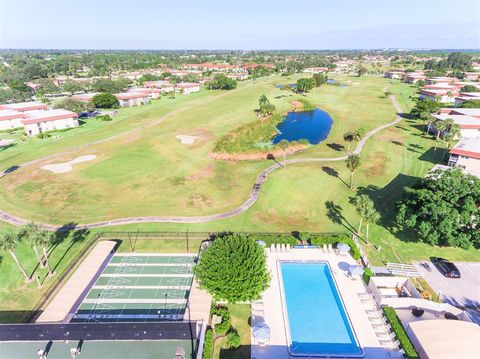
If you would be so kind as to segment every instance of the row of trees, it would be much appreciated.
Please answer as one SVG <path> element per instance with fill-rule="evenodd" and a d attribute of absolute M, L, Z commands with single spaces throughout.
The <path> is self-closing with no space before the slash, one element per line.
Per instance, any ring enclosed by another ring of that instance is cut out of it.
<path fill-rule="evenodd" d="M 214 90 L 228 90 L 235 89 L 237 86 L 237 81 L 233 79 L 227 77 L 226 75 L 222 74 L 216 74 L 213 80 L 208 81 L 205 85 L 207 89 Z"/>
<path fill-rule="evenodd" d="M 29 223 L 19 228 L 18 230 L 6 232 L 0 235 L 0 245 L 1 249 L 10 254 L 24 278 L 25 282 L 30 282 L 32 279 L 27 273 L 17 256 L 15 251 L 18 244 L 23 241 L 28 243 L 32 248 L 39 265 L 42 268 L 47 268 L 50 276 L 54 275 L 54 273 L 49 262 L 47 247 L 48 247 L 52 240 L 52 236 L 50 232 L 42 229 L 35 223 Z"/>

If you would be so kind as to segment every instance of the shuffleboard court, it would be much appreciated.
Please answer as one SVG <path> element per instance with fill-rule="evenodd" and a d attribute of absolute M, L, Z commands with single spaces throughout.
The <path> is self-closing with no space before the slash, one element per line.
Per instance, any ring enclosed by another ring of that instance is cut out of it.
<path fill-rule="evenodd" d="M 95 284 L 95 287 L 102 286 L 129 286 L 133 285 L 138 286 L 190 286 L 192 280 L 191 277 L 144 277 L 140 276 L 126 277 L 113 277 L 101 276 Z"/>
<path fill-rule="evenodd" d="M 190 255 L 169 255 L 143 254 L 139 255 L 125 254 L 115 254 L 81 303 L 71 321 L 76 322 L 116 322 L 149 321 L 182 320 L 184 315 L 193 278 L 194 265 L 197 257 Z"/>
<path fill-rule="evenodd" d="M 160 274 L 189 274 L 193 273 L 193 267 L 189 266 L 160 266 L 162 265 L 154 266 L 131 266 L 127 265 L 117 266 L 110 266 L 110 265 L 105 268 L 104 274 Z"/>
<path fill-rule="evenodd" d="M 118 255 L 118 256 L 113 257 L 110 263 L 113 264 L 122 263 L 153 264 L 191 264 L 195 263 L 196 257 L 194 256 L 179 256 L 151 255 L 147 256 L 143 255 L 133 256 Z"/>

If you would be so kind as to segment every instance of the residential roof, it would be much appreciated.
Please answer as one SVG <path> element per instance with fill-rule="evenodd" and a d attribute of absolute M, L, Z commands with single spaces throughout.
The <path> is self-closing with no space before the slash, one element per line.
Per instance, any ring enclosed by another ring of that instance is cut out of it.
<path fill-rule="evenodd" d="M 0 105 L 0 108 L 5 109 L 11 109 L 23 112 L 26 111 L 45 109 L 49 108 L 48 107 L 47 105 L 41 102 L 35 101 L 31 101 L 29 102 L 25 102 L 9 104 Z"/>
<path fill-rule="evenodd" d="M 21 118 L 25 118 L 25 114 L 21 112 L 13 110 L 7 109 L 0 109 L 0 121 L 4 121 Z"/>
<path fill-rule="evenodd" d="M 422 94 L 425 94 L 437 96 L 447 95 L 449 91 L 450 92 L 454 95 L 457 93 L 458 95 L 458 92 L 454 90 L 448 89 L 423 89 L 419 92 Z"/>
<path fill-rule="evenodd" d="M 407 332 L 415 337 L 413 341 L 421 358 L 435 359 L 466 358 L 477 358 L 480 351 L 480 327 L 476 324 L 460 320 L 435 319 L 431 320 L 422 320 L 409 323 Z"/>
<path fill-rule="evenodd" d="M 459 125 L 461 129 L 480 129 L 480 118 L 475 117 L 466 115 L 459 114 L 455 114 L 449 113 L 451 114 L 446 114 L 434 115 L 435 118 L 441 121 L 447 120 L 448 119 L 452 119 L 455 123 Z"/>
<path fill-rule="evenodd" d="M 78 114 L 67 110 L 61 109 L 55 109 L 51 110 L 45 110 L 47 111 L 37 110 L 31 111 L 27 113 L 25 119 L 21 121 L 26 125 L 35 123 L 53 121 L 65 119 L 78 117 Z"/>
<path fill-rule="evenodd" d="M 456 109 L 451 109 L 451 113 L 470 116 L 476 117 L 480 117 L 480 108 L 454 108 Z"/>
<path fill-rule="evenodd" d="M 455 145 L 450 151 L 451 154 L 455 154 L 473 158 L 480 159 L 480 140 L 478 139 L 461 139 L 458 144 Z"/>
<path fill-rule="evenodd" d="M 175 85 L 177 86 L 175 87 L 184 88 L 189 88 L 196 87 L 200 87 L 200 84 L 196 83 L 180 83 Z"/>
<path fill-rule="evenodd" d="M 132 99 L 145 97 L 147 96 L 145 92 L 126 92 L 122 93 L 114 94 L 115 97 L 120 100 L 127 100 Z"/>

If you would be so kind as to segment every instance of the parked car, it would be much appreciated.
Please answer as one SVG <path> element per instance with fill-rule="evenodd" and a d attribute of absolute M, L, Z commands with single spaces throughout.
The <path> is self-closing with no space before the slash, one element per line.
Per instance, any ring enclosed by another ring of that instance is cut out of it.
<path fill-rule="evenodd" d="M 433 257 L 431 259 L 432 262 L 435 266 L 445 277 L 450 278 L 461 278 L 461 274 L 459 270 L 455 265 L 455 264 L 443 258 Z"/>

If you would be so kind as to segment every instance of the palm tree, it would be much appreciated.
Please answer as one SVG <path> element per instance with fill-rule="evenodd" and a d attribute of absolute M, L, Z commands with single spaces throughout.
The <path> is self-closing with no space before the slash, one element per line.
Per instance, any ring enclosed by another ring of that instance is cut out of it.
<path fill-rule="evenodd" d="M 372 206 L 373 207 L 368 207 L 368 208 L 367 212 L 365 216 L 366 230 L 366 242 L 368 245 L 369 241 L 369 225 L 372 223 L 377 223 L 380 218 L 380 214 L 376 211 L 374 207 Z"/>
<path fill-rule="evenodd" d="M 354 189 L 353 182 L 353 177 L 354 173 L 359 167 L 361 163 L 359 155 L 351 154 L 347 157 L 346 162 L 346 167 L 350 170 L 351 174 L 350 179 L 350 189 L 352 190 Z"/>
<path fill-rule="evenodd" d="M 437 144 L 440 137 L 442 133 L 448 130 L 454 123 L 452 119 L 447 119 L 443 121 L 437 121 L 435 125 L 437 130 L 435 146 L 435 150 L 437 148 Z"/>
<path fill-rule="evenodd" d="M 364 127 L 360 127 L 354 132 L 353 133 L 354 140 L 358 142 L 359 141 L 364 137 L 366 133 L 366 129 Z"/>
<path fill-rule="evenodd" d="M 47 250 L 46 248 L 48 243 L 51 241 L 52 237 L 50 233 L 48 231 L 44 230 L 39 230 L 36 234 L 37 242 L 41 245 L 46 267 L 48 268 L 49 276 L 53 276 L 54 274 L 53 270 L 52 270 L 50 265 L 49 262 Z"/>
<path fill-rule="evenodd" d="M 9 252 L 16 264 L 19 269 L 23 275 L 26 282 L 30 282 L 31 278 L 27 274 L 25 270 L 18 259 L 15 253 L 15 248 L 19 240 L 18 233 L 12 232 L 7 232 L 0 236 L 0 245 L 3 250 Z"/>
<path fill-rule="evenodd" d="M 349 131 L 348 131 L 344 133 L 343 136 L 344 141 L 348 143 L 347 152 L 350 152 L 350 148 L 352 143 L 355 139 L 355 136 L 353 132 Z"/>
<path fill-rule="evenodd" d="M 286 165 L 286 150 L 289 146 L 289 142 L 287 140 L 283 139 L 278 144 L 281 149 L 282 149 L 283 153 L 283 166 L 285 169 Z"/>
<path fill-rule="evenodd" d="M 361 231 L 362 223 L 368 213 L 369 209 L 374 207 L 373 201 L 366 195 L 359 195 L 354 198 L 354 204 L 357 212 L 360 216 L 360 220 L 359 227 L 357 233 L 359 235 L 361 235 Z"/>
<path fill-rule="evenodd" d="M 19 241 L 26 239 L 30 245 L 31 245 L 40 266 L 44 269 L 45 265 L 40 255 L 38 248 L 38 239 L 37 232 L 41 230 L 38 225 L 32 222 L 31 222 L 19 228 L 18 237 Z"/>
<path fill-rule="evenodd" d="M 454 140 L 461 136 L 460 126 L 457 124 L 453 124 L 449 129 L 447 134 L 445 135 L 443 139 L 446 146 L 444 157 L 449 152 L 452 144 Z"/>

